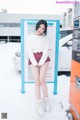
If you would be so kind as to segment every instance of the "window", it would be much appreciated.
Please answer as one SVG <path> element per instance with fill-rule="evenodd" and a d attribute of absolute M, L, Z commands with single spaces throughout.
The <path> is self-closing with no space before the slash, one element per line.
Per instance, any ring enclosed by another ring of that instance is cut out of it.
<path fill-rule="evenodd" d="M 61 30 L 60 33 L 60 39 L 61 39 L 74 32 L 72 31 L 74 30 Z"/>
<path fill-rule="evenodd" d="M 69 14 L 68 17 L 68 27 L 71 26 L 72 22 L 72 14 Z"/>
<path fill-rule="evenodd" d="M 64 44 L 63 45 L 62 47 L 72 47 L 72 39 L 70 40 Z"/>
<path fill-rule="evenodd" d="M 0 23 L 0 27 L 20 27 L 20 23 Z"/>
<path fill-rule="evenodd" d="M 21 40 L 20 36 L 0 36 L 0 42 L 4 41 L 7 42 L 21 42 Z"/>
<path fill-rule="evenodd" d="M 9 42 L 20 42 L 21 40 L 20 41 L 20 36 L 9 36 Z"/>
<path fill-rule="evenodd" d="M 79 19 L 78 19 L 74 21 L 74 28 L 78 28 L 79 26 Z"/>
<path fill-rule="evenodd" d="M 3 41 L 7 42 L 7 36 L 0 36 L 0 42 Z"/>

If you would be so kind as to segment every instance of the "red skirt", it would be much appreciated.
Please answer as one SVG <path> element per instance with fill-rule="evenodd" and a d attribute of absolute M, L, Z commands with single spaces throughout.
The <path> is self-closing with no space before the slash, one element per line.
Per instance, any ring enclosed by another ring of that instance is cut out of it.
<path fill-rule="evenodd" d="M 43 52 L 36 52 L 38 53 L 33 53 L 35 58 L 37 62 L 38 64 L 42 56 Z M 48 56 L 45 62 L 49 62 L 50 60 L 50 58 Z M 31 65 L 32 64 L 29 58 L 28 64 Z"/>

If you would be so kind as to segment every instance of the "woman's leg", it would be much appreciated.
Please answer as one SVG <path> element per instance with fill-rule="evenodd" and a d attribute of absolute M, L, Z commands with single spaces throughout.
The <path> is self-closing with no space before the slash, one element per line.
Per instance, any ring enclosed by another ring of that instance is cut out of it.
<path fill-rule="evenodd" d="M 44 97 L 48 97 L 48 91 L 46 83 L 45 77 L 49 63 L 50 62 L 46 62 L 45 64 L 40 67 L 40 81 L 42 89 L 44 96 Z"/>
<path fill-rule="evenodd" d="M 51 110 L 50 103 L 48 95 L 48 91 L 46 83 L 45 77 L 49 63 L 50 62 L 46 62 L 42 67 L 41 65 L 40 72 L 40 81 L 42 89 L 44 95 L 43 99 L 45 104 L 44 108 L 46 112 L 50 112 Z"/>
<path fill-rule="evenodd" d="M 33 74 L 34 80 L 35 78 L 35 89 L 36 99 L 38 100 L 42 99 L 41 98 L 40 85 L 40 76 L 39 78 L 40 74 L 40 71 L 38 66 L 35 66 L 31 65 L 31 69 Z"/>
<path fill-rule="evenodd" d="M 37 104 L 36 105 L 36 110 L 38 114 L 38 115 L 43 116 L 44 116 L 44 111 L 42 103 L 41 97 L 40 84 L 41 86 L 40 81 L 40 67 L 36 66 L 36 67 L 32 65 L 31 64 L 31 68 L 35 81 L 36 79 L 35 83 L 35 87 L 36 101 Z"/>

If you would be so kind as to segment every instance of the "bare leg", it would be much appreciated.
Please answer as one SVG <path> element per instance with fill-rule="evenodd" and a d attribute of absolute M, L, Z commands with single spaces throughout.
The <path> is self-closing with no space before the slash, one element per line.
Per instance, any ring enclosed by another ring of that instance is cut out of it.
<path fill-rule="evenodd" d="M 31 69 L 33 74 L 34 80 L 35 78 L 35 89 L 36 99 L 38 100 L 42 99 L 41 98 L 40 85 L 40 80 L 39 75 L 40 77 L 39 73 L 40 75 L 40 68 L 37 66 L 35 66 L 31 65 Z"/>
<path fill-rule="evenodd" d="M 45 64 L 40 67 L 40 81 L 42 89 L 44 96 L 44 97 L 48 97 L 48 91 L 45 79 L 45 77 L 49 63 L 50 62 L 46 62 Z"/>

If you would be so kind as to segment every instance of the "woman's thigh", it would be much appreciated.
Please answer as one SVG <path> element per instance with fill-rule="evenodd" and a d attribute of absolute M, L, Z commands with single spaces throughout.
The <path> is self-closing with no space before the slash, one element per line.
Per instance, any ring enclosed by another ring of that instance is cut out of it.
<path fill-rule="evenodd" d="M 48 66 L 49 66 L 49 62 L 46 62 L 45 64 L 40 67 L 40 82 L 45 81 L 45 78 Z"/>
<path fill-rule="evenodd" d="M 40 70 L 38 66 L 36 66 L 30 65 L 33 76 L 36 81 L 39 81 L 40 77 Z"/>

